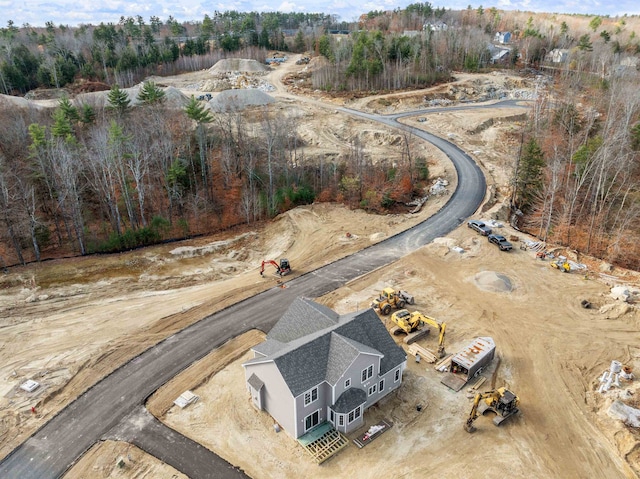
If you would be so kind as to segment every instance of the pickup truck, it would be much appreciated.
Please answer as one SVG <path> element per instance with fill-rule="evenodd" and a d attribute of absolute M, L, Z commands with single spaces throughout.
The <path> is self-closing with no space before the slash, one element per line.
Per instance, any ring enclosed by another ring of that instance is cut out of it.
<path fill-rule="evenodd" d="M 484 236 L 489 236 L 492 232 L 491 228 L 488 226 L 483 222 L 479 220 L 471 220 L 467 223 L 469 228 L 473 229 L 479 233 Z"/>
<path fill-rule="evenodd" d="M 501 251 L 508 251 L 512 250 L 512 245 L 504 236 L 495 234 L 491 234 L 487 237 L 489 242 L 497 245 Z"/>

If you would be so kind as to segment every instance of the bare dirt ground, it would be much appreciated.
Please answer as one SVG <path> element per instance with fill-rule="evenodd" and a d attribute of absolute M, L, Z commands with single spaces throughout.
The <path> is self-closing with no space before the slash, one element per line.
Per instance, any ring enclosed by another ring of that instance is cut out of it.
<path fill-rule="evenodd" d="M 497 430 L 486 417 L 477 420 L 478 431 L 470 436 L 461 429 L 471 404 L 465 389 L 455 395 L 439 383 L 439 374 L 426 364 L 410 361 L 403 388 L 364 415 L 369 426 L 382 416 L 394 421 L 394 428 L 360 451 L 353 445 L 320 467 L 284 433 L 275 434 L 271 418 L 252 409 L 243 384 L 242 361 L 255 336 L 229 345 L 223 359 L 214 356 L 165 389 L 156 413 L 161 415 L 173 395 L 191 387 L 203 399 L 185 410 L 168 409 L 166 421 L 256 477 L 326 477 L 364 475 L 374 477 L 415 476 L 467 477 L 510 471 L 512 477 L 640 477 L 640 450 L 637 433 L 605 413 L 617 389 L 602 397 L 596 380 L 615 358 L 640 370 L 639 319 L 636 307 L 609 299 L 607 282 L 639 281 L 630 273 L 613 269 L 603 280 L 594 261 L 589 275 L 560 273 L 524 250 L 503 253 L 463 226 L 446 238 L 320 299 L 340 312 L 365 307 L 384 284 L 410 290 L 417 298 L 416 309 L 447 322 L 447 351 L 454 352 L 478 335 L 490 335 L 496 341 L 500 362 L 486 384 L 509 385 L 521 398 L 523 415 Z M 0 457 L 4 457 L 21 441 L 94 382 L 156 342 L 224 306 L 274 285 L 276 278 L 257 274 L 262 259 L 290 258 L 295 274 L 316 268 L 415 224 L 437 210 L 450 195 L 430 198 L 421 214 L 377 217 L 336 205 L 318 204 L 293 210 L 265 225 L 240 229 L 232 233 L 150 248 L 124 254 L 57 261 L 12 270 L 0 280 Z M 310 152 L 329 152 L 348 148 L 354 135 L 363 135 L 370 154 L 387 156 L 400 134 L 335 113 L 335 104 L 385 113 L 428 106 L 435 96 L 484 98 L 485 85 L 508 92 L 534 91 L 536 85 L 503 73 L 470 77 L 460 75 L 454 85 L 438 87 L 439 94 L 422 91 L 362 100 L 338 99 L 328 108 L 320 92 L 307 91 L 300 102 L 283 88 L 279 80 L 298 71 L 293 59 L 266 76 L 272 80 L 281 109 L 297 117 Z M 423 123 L 408 117 L 405 122 L 449 138 L 475 157 L 487 174 L 490 191 L 482 218 L 500 217 L 518 141 L 512 130 L 526 107 L 428 115 Z M 124 445 L 80 461 L 69 477 L 110 477 Z M 429 160 L 430 175 L 456 181 L 450 164 L 431 147 L 415 145 Z M 189 94 L 208 72 L 187 79 L 163 79 L 163 83 Z M 115 477 L 141 477 L 153 461 L 140 452 L 135 466 Z M 494 271 L 511 279 L 511 292 L 485 281 Z M 42 383 L 32 394 L 18 388 L 28 378 Z M 147 477 L 172 477 L 174 470 L 153 472 Z M 595 308 L 581 309 L 580 299 L 589 299 Z M 420 343 L 434 350 L 433 336 Z M 464 253 L 449 249 L 456 244 Z M 624 388 L 636 391 L 633 383 Z"/>
<path fill-rule="evenodd" d="M 315 477 L 473 477 L 511 472 L 509 476 L 527 478 L 636 477 L 640 471 L 638 460 L 638 434 L 605 413 L 613 398 L 640 395 L 637 383 L 628 383 L 603 395 L 596 392 L 602 372 L 614 358 L 637 368 L 640 364 L 640 350 L 637 346 L 638 311 L 607 296 L 610 288 L 595 277 L 588 279 L 578 273 L 564 274 L 549 267 L 549 262 L 537 260 L 531 251 L 502 252 L 464 227 L 445 239 L 425 247 L 398 262 L 320 298 L 321 302 L 343 313 L 366 306 L 382 287 L 389 285 L 410 291 L 418 298 L 415 308 L 447 323 L 446 350 L 453 354 L 477 336 L 492 336 L 496 342 L 499 359 L 483 375 L 488 377 L 481 391 L 505 385 L 520 396 L 522 414 L 497 429 L 486 416 L 476 420 L 477 431 L 471 436 L 462 428 L 472 405 L 467 388 L 455 394 L 439 382 L 442 376 L 430 363 L 410 361 L 402 388 L 365 413 L 366 427 L 350 436 L 351 440 L 384 417 L 395 426 L 363 450 L 352 445 L 319 467 L 286 433 L 275 434 L 272 420 L 265 412 L 257 412 L 251 405 L 240 364 L 252 357 L 248 354 L 216 373 L 201 371 L 192 375 L 193 391 L 202 398 L 184 411 L 173 406 L 163 418 L 170 426 L 210 448 L 255 478 L 308 476 Z M 435 333 L 418 343 L 435 351 Z M 174 398 L 190 387 L 185 379 L 173 391 Z M 579 303 L 584 298 L 592 302 L 593 309 L 583 309 Z M 509 284 L 497 280 L 494 272 L 509 278 Z M 456 245 L 464 249 L 464 254 L 451 249 Z"/>

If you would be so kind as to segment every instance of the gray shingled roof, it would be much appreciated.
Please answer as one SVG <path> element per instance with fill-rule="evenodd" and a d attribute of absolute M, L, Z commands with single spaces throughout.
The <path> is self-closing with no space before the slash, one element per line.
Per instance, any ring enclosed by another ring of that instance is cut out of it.
<path fill-rule="evenodd" d="M 335 384 L 356 356 L 361 353 L 381 355 L 381 375 L 403 363 L 406 359 L 406 354 L 393 340 L 373 310 L 369 309 L 340 317 L 337 313 L 308 299 L 297 299 L 269 333 L 267 338 L 288 343 L 279 350 L 259 360 L 273 360 L 294 397 L 299 395 L 324 381 Z M 244 364 L 249 364 L 257 360 L 252 360 Z"/>
<path fill-rule="evenodd" d="M 252 374 L 247 381 L 248 383 L 254 390 L 258 391 L 264 386 L 264 382 L 258 378 L 255 374 Z"/>
<path fill-rule="evenodd" d="M 341 378 L 345 371 L 361 353 L 367 353 L 379 356 L 383 355 L 379 351 L 351 339 L 332 332 L 325 378 L 329 384 L 334 385 Z"/>
<path fill-rule="evenodd" d="M 268 339 L 252 348 L 255 351 L 262 355 L 267 356 L 271 355 L 282 349 L 284 345 L 279 341 L 272 339 Z"/>
<path fill-rule="evenodd" d="M 397 345 L 374 311 L 372 309 L 368 309 L 355 315 L 352 320 L 341 325 L 334 330 L 338 334 L 342 335 L 374 349 L 383 354 L 380 366 L 380 374 L 384 374 L 398 366 L 406 360 L 406 354 L 402 348 Z"/>
<path fill-rule="evenodd" d="M 307 298 L 297 298 L 288 309 L 267 335 L 267 339 L 274 339 L 284 343 L 287 343 L 323 329 L 336 325 L 339 319 L 339 315 L 329 308 L 314 302 Z"/>
<path fill-rule="evenodd" d="M 361 389 L 353 387 L 343 392 L 332 407 L 333 410 L 337 413 L 347 413 L 354 410 L 358 406 L 363 405 L 367 399 L 367 395 L 365 391 Z"/>

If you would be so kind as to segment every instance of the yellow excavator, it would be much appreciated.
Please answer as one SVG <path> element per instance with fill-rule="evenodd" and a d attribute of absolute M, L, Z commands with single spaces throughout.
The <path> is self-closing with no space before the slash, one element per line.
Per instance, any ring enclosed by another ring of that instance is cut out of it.
<path fill-rule="evenodd" d="M 403 331 L 408 335 L 416 333 L 424 324 L 428 324 L 438 329 L 439 334 L 438 347 L 437 351 L 440 358 L 444 357 L 445 353 L 444 342 L 445 338 L 446 324 L 417 311 L 410 313 L 406 308 L 393 313 L 391 317 L 392 321 Z"/>
<path fill-rule="evenodd" d="M 473 423 L 480 415 L 484 415 L 488 411 L 493 411 L 496 415 L 492 422 L 498 427 L 504 421 L 513 416 L 519 413 L 519 398 L 513 393 L 504 387 L 489 391 L 476 394 L 471 411 L 464 427 L 467 432 L 471 433 L 476 430 Z"/>

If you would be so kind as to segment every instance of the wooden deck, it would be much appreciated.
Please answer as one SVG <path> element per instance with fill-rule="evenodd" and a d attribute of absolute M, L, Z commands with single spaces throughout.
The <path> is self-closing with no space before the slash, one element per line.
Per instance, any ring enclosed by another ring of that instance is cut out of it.
<path fill-rule="evenodd" d="M 318 465 L 330 458 L 344 448 L 348 446 L 348 439 L 343 435 L 332 427 L 331 423 L 324 423 L 298 439 L 298 441 L 316 461 Z"/>

